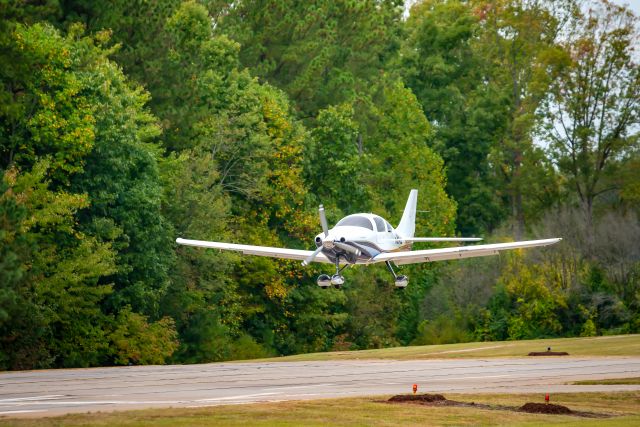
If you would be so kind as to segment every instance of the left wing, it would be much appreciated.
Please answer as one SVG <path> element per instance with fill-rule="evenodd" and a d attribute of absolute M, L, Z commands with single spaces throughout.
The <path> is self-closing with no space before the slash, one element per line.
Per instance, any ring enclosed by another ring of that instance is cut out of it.
<path fill-rule="evenodd" d="M 526 248 L 550 245 L 559 242 L 561 238 L 525 241 L 506 243 L 479 245 L 448 248 L 411 251 L 391 252 L 385 252 L 380 254 L 373 258 L 372 262 L 377 262 L 392 261 L 396 264 L 400 265 L 404 264 L 439 261 L 484 256 L 497 255 L 500 251 L 521 248 Z"/>
<path fill-rule="evenodd" d="M 313 254 L 313 251 L 293 249 L 238 244 L 192 240 L 177 238 L 176 243 L 183 245 L 234 251 L 240 252 L 244 254 L 286 259 L 299 260 L 304 260 Z M 317 253 L 315 262 L 328 263 L 332 263 L 328 258 L 321 253 Z"/>

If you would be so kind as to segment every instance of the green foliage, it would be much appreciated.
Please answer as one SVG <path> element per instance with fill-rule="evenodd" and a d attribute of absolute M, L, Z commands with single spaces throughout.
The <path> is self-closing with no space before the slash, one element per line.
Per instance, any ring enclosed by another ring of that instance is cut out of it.
<path fill-rule="evenodd" d="M 447 344 L 466 342 L 472 341 L 472 336 L 463 325 L 461 326 L 459 322 L 445 315 L 442 315 L 432 321 L 424 320 L 418 327 L 418 333 L 416 338 L 412 341 L 411 345 L 424 345 Z"/>
<path fill-rule="evenodd" d="M 92 33 L 107 30 L 113 35 L 113 42 L 122 46 L 114 55 L 115 60 L 133 80 L 150 85 L 157 77 L 158 70 L 162 67 L 160 61 L 164 53 L 163 34 L 167 19 L 183 1 L 179 0 L 160 0 L 152 2 L 143 1 L 117 0 L 106 2 L 97 2 L 90 0 L 66 0 L 60 4 L 61 17 L 49 16 L 50 20 L 59 25 L 67 25 L 71 22 L 81 21 Z"/>
<path fill-rule="evenodd" d="M 177 334 L 173 318 L 165 317 L 156 322 L 149 324 L 146 317 L 131 311 L 130 307 L 125 307 L 118 315 L 116 319 L 117 325 L 114 331 L 110 333 L 108 338 L 112 343 L 112 351 L 114 351 L 114 363 L 123 365 L 130 364 L 163 364 L 173 353 L 178 348 Z"/>
<path fill-rule="evenodd" d="M 400 298 L 395 289 L 389 285 L 388 273 L 381 268 L 379 269 L 370 268 L 357 271 L 351 277 L 347 276 L 349 287 L 345 292 L 347 299 L 348 315 L 346 328 L 348 335 L 348 340 L 353 343 L 353 348 L 380 348 L 398 345 L 399 343 L 396 337 L 397 319 L 402 306 Z"/>
<path fill-rule="evenodd" d="M 0 370 L 115 364 L 197 363 L 307 352 L 439 343 L 640 332 L 640 288 L 637 69 L 632 48 L 638 20 L 626 9 L 603 1 L 581 11 L 572 0 L 558 2 L 425 0 L 414 5 L 405 21 L 399 1 L 176 1 L 4 1 L 0 14 Z M 303 271 L 298 263 L 173 245 L 175 237 L 311 249 L 318 229 L 317 204 L 325 204 L 331 225 L 345 214 L 371 210 L 396 223 L 411 188 L 419 189 L 418 235 L 488 234 L 488 241 L 504 241 L 504 236 L 563 237 L 562 245 L 499 257 L 401 267 L 412 280 L 404 292 L 394 290 L 388 272 L 381 265 L 345 271 L 347 282 L 341 291 L 317 289 L 314 276 L 331 268 L 319 264 Z"/>
<path fill-rule="evenodd" d="M 29 211 L 14 189 L 19 177 L 17 169 L 13 168 L 4 172 L 0 186 L 0 328 L 0 366 L 4 369 L 26 367 L 36 364 L 40 360 L 46 360 L 47 356 L 42 339 L 44 321 L 33 299 L 34 289 L 33 283 L 28 280 L 30 271 L 27 261 L 35 249 L 34 236 L 25 232 L 25 224 L 28 218 Z"/>
<path fill-rule="evenodd" d="M 35 163 L 32 172 L 21 174 L 14 168 L 5 173 L 3 183 L 8 188 L 3 195 L 2 206 L 20 207 L 30 216 L 14 217 L 12 223 L 4 223 L 3 234 L 11 237 L 9 248 L 19 248 L 23 251 L 13 253 L 13 281 L 6 284 L 13 304 L 6 306 L 11 317 L 2 320 L 2 362 L 5 367 L 16 368 L 46 367 L 50 364 L 57 366 L 87 366 L 100 363 L 106 347 L 105 330 L 109 325 L 108 317 L 101 312 L 99 304 L 111 291 L 111 286 L 98 284 L 99 279 L 115 271 L 114 260 L 115 255 L 109 244 L 101 242 L 76 230 L 74 214 L 86 205 L 86 196 L 51 191 L 45 177 L 50 170 L 47 162 Z"/>
<path fill-rule="evenodd" d="M 349 102 L 358 94 L 368 92 L 368 85 L 377 79 L 377 75 L 397 50 L 400 30 L 401 10 L 397 1 L 368 1 L 355 2 L 346 0 L 303 2 L 288 0 L 269 2 L 258 0 L 238 3 L 213 1 L 209 3 L 219 32 L 229 34 L 242 45 L 240 58 L 243 65 L 252 69 L 255 74 L 285 91 L 293 101 L 304 118 L 315 117 L 319 111 L 333 105 Z"/>
<path fill-rule="evenodd" d="M 14 327 L 31 327 L 39 341 L 23 344 L 38 347 L 28 350 L 34 356 L 20 361 L 23 367 L 40 366 L 88 366 L 108 362 L 109 345 L 106 337 L 112 321 L 108 311 L 100 309 L 103 304 L 113 307 L 107 300 L 125 300 L 143 311 L 153 312 L 153 290 L 165 286 L 166 264 L 171 258 L 166 250 L 166 233 L 159 212 L 160 191 L 155 163 L 158 151 L 144 143 L 158 133 L 152 116 L 142 110 L 147 98 L 141 90 L 130 88 L 119 68 L 106 58 L 110 52 L 102 47 L 105 36 L 81 37 L 81 28 L 73 25 L 68 35 L 63 36 L 49 26 L 37 25 L 29 27 L 18 25 L 8 41 L 8 52 L 16 61 L 4 71 L 5 90 L 14 92 L 2 115 L 2 154 L 10 176 L 17 176 L 17 168 L 26 170 L 8 191 L 16 194 L 28 215 L 20 222 L 8 223 L 13 242 L 24 242 L 21 264 L 14 262 L 12 276 L 32 285 L 13 288 L 35 309 L 21 322 L 15 322 Z M 9 358 L 26 350 L 21 344 L 14 342 Z M 37 162 L 46 155 L 46 162 Z"/>
<path fill-rule="evenodd" d="M 95 114 L 95 141 L 93 150 L 87 155 L 85 169 L 71 180 L 72 191 L 89 194 L 91 205 L 81 212 L 79 219 L 85 232 L 111 242 L 118 251 L 117 263 L 118 271 L 106 280 L 113 281 L 116 288 L 108 303 L 115 312 L 125 305 L 131 305 L 135 311 L 157 317 L 159 300 L 167 285 L 169 267 L 174 259 L 170 250 L 170 227 L 160 213 L 162 190 L 157 163 L 160 150 L 150 141 L 160 133 L 155 118 L 144 108 L 149 96 L 139 88 L 131 87 L 118 67 L 109 61 L 101 66 L 101 79 L 94 94 L 94 102 L 97 110 Z"/>
<path fill-rule="evenodd" d="M 553 199 L 554 175 L 550 162 L 540 161 L 539 151 L 533 144 L 533 129 L 536 122 L 536 113 L 547 90 L 549 83 L 547 71 L 550 57 L 556 55 L 558 50 L 556 42 L 563 29 L 561 25 L 575 13 L 575 3 L 571 0 L 546 4 L 541 2 L 513 2 L 507 1 L 479 2 L 482 12 L 480 16 L 483 30 L 479 42 L 479 53 L 489 59 L 488 78 L 498 94 L 506 100 L 508 109 L 504 128 L 500 134 L 498 144 L 493 146 L 492 160 L 498 168 L 502 186 L 508 196 L 511 219 L 512 234 L 519 240 L 523 237 L 527 224 L 531 224 L 539 213 L 534 207 L 542 201 L 542 208 L 552 207 Z"/>
<path fill-rule="evenodd" d="M 313 142 L 308 148 L 306 173 L 307 181 L 310 182 L 312 191 L 322 203 L 338 203 L 342 212 L 353 212 L 357 210 L 366 210 L 370 205 L 370 198 L 362 179 L 366 169 L 362 158 L 364 154 L 359 149 L 357 142 L 358 134 L 358 126 L 354 119 L 354 111 L 350 105 L 343 104 L 320 111 L 313 133 Z M 331 212 L 337 218 L 341 217 L 339 213 Z"/>
<path fill-rule="evenodd" d="M 50 156 L 50 175 L 58 183 L 67 184 L 70 175 L 82 170 L 84 159 L 93 147 L 95 132 L 94 106 L 90 99 L 95 83 L 95 73 L 86 72 L 95 67 L 97 59 L 88 39 L 76 43 L 74 39 L 80 28 L 72 27 L 74 32 L 65 38 L 51 27 L 37 24 L 31 27 L 18 25 L 3 48 L 2 61 L 6 64 L 0 76 L 3 83 L 0 95 L 2 101 L 0 135 L 2 142 L 0 149 L 1 166 L 5 168 L 13 164 L 26 168 L 32 168 L 38 157 Z"/>
<path fill-rule="evenodd" d="M 553 281 L 554 271 L 546 272 L 544 264 L 540 265 L 528 266 L 522 263 L 521 255 L 516 254 L 510 258 L 506 269 L 500 279 L 514 302 L 514 310 L 508 322 L 508 334 L 510 339 L 524 339 L 543 336 L 554 336 L 561 332 L 561 327 L 556 311 L 566 305 L 562 294 L 559 290 L 558 284 Z"/>
<path fill-rule="evenodd" d="M 507 101 L 494 85 L 481 84 L 487 79 L 489 65 L 474 42 L 481 30 L 480 21 L 468 3 L 455 1 L 425 1 L 415 5 L 406 24 L 408 36 L 402 47 L 402 56 L 397 66 L 407 85 L 416 96 L 427 118 L 433 123 L 433 134 L 434 146 L 445 161 L 447 177 L 447 192 L 458 204 L 457 218 L 458 230 L 467 235 L 476 235 L 493 229 L 503 220 L 506 214 L 502 199 L 504 195 L 499 189 L 489 156 L 503 129 L 507 111 Z"/>
<path fill-rule="evenodd" d="M 385 85 L 372 115 L 376 126 L 369 137 L 368 153 L 365 180 L 370 186 L 375 209 L 388 218 L 399 218 L 404 208 L 410 189 L 418 189 L 420 209 L 427 210 L 429 214 L 417 216 L 416 227 L 423 233 L 433 233 L 433 235 L 452 235 L 455 227 L 455 204 L 445 192 L 446 181 L 442 159 L 430 147 L 431 127 L 425 117 L 415 96 L 400 81 L 393 81 Z M 395 189 L 391 193 L 388 189 Z"/>
<path fill-rule="evenodd" d="M 638 141 L 637 128 L 633 129 L 640 119 L 640 68 L 633 53 L 634 43 L 638 38 L 637 18 L 626 8 L 607 1 L 599 1 L 575 19 L 569 29 L 570 36 L 561 45 L 564 55 L 552 62 L 549 68 L 551 81 L 543 114 L 544 120 L 542 133 L 549 143 L 549 153 L 561 172 L 567 177 L 567 187 L 578 201 L 588 220 L 588 236 L 593 240 L 593 217 L 596 200 L 604 194 L 615 189 L 607 179 L 616 173 L 616 160 L 636 150 Z"/>
<path fill-rule="evenodd" d="M 504 285 L 497 283 L 495 291 L 488 304 L 488 310 L 484 313 L 482 329 L 476 329 L 476 335 L 480 338 L 486 341 L 499 340 L 506 340 L 508 337 L 508 332 L 509 318 L 511 306 L 511 298 Z"/>
<path fill-rule="evenodd" d="M 580 333 L 580 337 L 585 337 L 596 336 L 597 334 L 596 326 L 594 322 L 590 317 L 584 324 Z"/>

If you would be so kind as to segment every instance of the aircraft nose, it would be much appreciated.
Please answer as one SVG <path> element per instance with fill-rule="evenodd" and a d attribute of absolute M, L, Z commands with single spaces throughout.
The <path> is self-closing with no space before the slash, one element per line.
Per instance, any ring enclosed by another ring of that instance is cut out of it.
<path fill-rule="evenodd" d="M 328 249 L 332 249 L 335 245 L 334 244 L 334 237 L 330 235 L 329 234 L 322 242 L 323 246 Z"/>

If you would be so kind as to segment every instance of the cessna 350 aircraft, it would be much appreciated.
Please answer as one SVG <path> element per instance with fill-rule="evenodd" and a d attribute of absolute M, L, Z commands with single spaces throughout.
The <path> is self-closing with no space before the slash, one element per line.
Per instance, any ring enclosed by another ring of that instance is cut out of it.
<path fill-rule="evenodd" d="M 371 264 L 384 262 L 395 279 L 395 287 L 406 288 L 409 279 L 403 275 L 396 275 L 391 262 L 397 265 L 495 255 L 504 250 L 550 245 L 559 242 L 560 238 L 458 247 L 412 251 L 411 247 L 414 242 L 470 242 L 483 240 L 479 238 L 414 237 L 418 190 L 414 189 L 410 192 L 399 226 L 395 229 L 381 217 L 370 213 L 353 214 L 343 218 L 330 230 L 328 226 L 323 206 L 319 206 L 319 214 L 323 232 L 314 237 L 317 249 L 313 251 L 182 239 L 178 237 L 176 244 L 224 250 L 238 251 L 244 254 L 298 260 L 302 260 L 303 267 L 313 262 L 330 263 L 335 265 L 336 273 L 332 276 L 321 274 L 317 280 L 318 287 L 326 288 L 333 284 L 337 289 L 345 282 L 341 273 L 344 269 L 356 264 Z"/>

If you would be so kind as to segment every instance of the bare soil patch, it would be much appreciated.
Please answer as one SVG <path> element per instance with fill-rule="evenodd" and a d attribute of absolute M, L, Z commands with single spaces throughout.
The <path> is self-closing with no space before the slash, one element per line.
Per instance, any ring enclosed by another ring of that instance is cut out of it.
<path fill-rule="evenodd" d="M 425 402 L 429 403 L 445 401 L 447 400 L 443 395 L 437 394 L 417 394 L 413 395 L 397 395 L 390 398 L 388 402 Z"/>
<path fill-rule="evenodd" d="M 494 405 L 472 402 L 460 402 L 447 399 L 442 394 L 418 394 L 414 395 L 395 395 L 385 402 L 397 404 L 400 403 L 411 403 L 429 406 L 444 406 L 471 407 L 479 409 L 498 410 L 544 414 L 567 415 L 590 418 L 608 418 L 614 416 L 609 414 L 580 411 L 574 411 L 563 405 L 529 402 L 519 407 L 499 405 Z"/>
<path fill-rule="evenodd" d="M 571 414 L 574 412 L 567 407 L 562 405 L 553 404 L 539 403 L 528 402 L 519 408 L 520 411 L 530 413 L 553 414 Z"/>
<path fill-rule="evenodd" d="M 530 356 L 567 356 L 570 354 L 566 352 L 558 352 L 546 351 L 544 352 L 531 352 L 527 355 Z"/>

